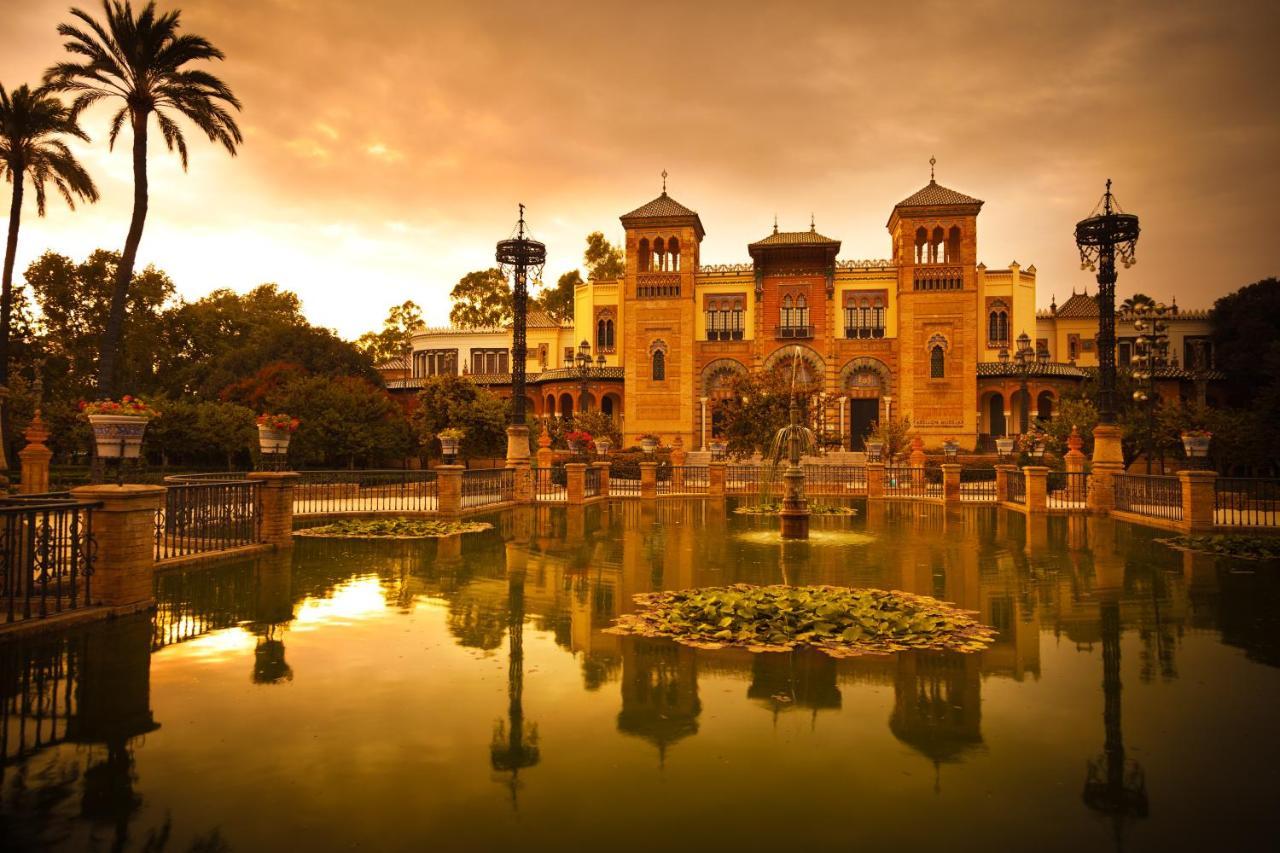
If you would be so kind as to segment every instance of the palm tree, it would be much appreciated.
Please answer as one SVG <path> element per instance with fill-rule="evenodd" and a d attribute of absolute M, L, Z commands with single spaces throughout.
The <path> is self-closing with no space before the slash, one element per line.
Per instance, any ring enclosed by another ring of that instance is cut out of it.
<path fill-rule="evenodd" d="M 10 93 L 0 83 L 0 172 L 12 185 L 11 204 L 0 294 L 0 387 L 8 386 L 10 331 L 13 302 L 13 275 L 24 194 L 24 182 L 29 179 L 34 190 L 37 214 L 43 218 L 46 211 L 47 185 L 52 185 L 73 210 L 77 198 L 91 202 L 98 200 L 98 192 L 91 178 L 60 137 L 68 136 L 88 141 L 88 137 L 79 126 L 73 112 L 44 88 L 31 89 L 24 84 Z M 0 436 L 4 435 L 4 401 L 0 398 Z"/>
<path fill-rule="evenodd" d="M 1146 305 L 1154 305 L 1155 301 L 1153 298 L 1141 293 L 1136 293 L 1132 296 L 1127 298 L 1121 303 L 1120 307 L 1121 313 L 1130 313 L 1136 310 L 1139 306 Z"/>
<path fill-rule="evenodd" d="M 180 33 L 180 11 L 159 13 L 151 1 L 135 16 L 128 0 L 103 0 L 103 24 L 76 7 L 70 13 L 79 23 L 60 23 L 58 33 L 66 38 L 65 49 L 81 59 L 56 64 L 45 72 L 46 85 L 55 90 L 78 93 L 72 109 L 76 113 L 100 100 L 119 100 L 122 104 L 110 123 L 109 142 L 112 148 L 127 119 L 133 134 L 134 203 L 130 226 L 116 273 L 99 362 L 99 394 L 109 397 L 115 394 L 116 368 L 120 348 L 127 294 L 148 209 L 147 148 L 148 124 L 153 113 L 168 149 L 177 151 L 185 171 L 189 162 L 186 140 L 172 113 L 180 113 L 233 156 L 244 139 L 228 106 L 240 111 L 241 103 L 223 81 L 206 71 L 184 67 L 192 62 L 224 59 L 224 54 L 203 37 Z"/>

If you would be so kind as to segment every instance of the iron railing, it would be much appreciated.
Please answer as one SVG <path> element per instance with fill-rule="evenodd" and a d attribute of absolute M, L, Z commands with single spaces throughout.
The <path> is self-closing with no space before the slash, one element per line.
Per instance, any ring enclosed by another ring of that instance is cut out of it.
<path fill-rule="evenodd" d="M 1087 508 L 1088 475 L 1082 472 L 1050 471 L 1047 475 L 1046 484 L 1046 504 L 1049 509 L 1061 509 L 1065 510 L 1078 509 L 1082 510 Z"/>
<path fill-rule="evenodd" d="M 475 469 L 462 471 L 460 505 L 465 508 L 491 505 L 512 500 L 514 491 L 514 472 L 506 469 Z"/>
<path fill-rule="evenodd" d="M 156 511 L 154 533 L 154 556 L 157 561 L 253 544 L 258 541 L 261 521 L 258 509 L 258 493 L 261 483 L 253 480 L 172 483 L 167 486 L 163 506 Z"/>
<path fill-rule="evenodd" d="M 930 491 L 930 480 L 925 468 L 913 467 L 886 467 L 884 471 L 884 495 L 891 497 L 923 497 L 928 495 Z M 938 485 L 940 489 L 940 479 Z"/>
<path fill-rule="evenodd" d="M 997 499 L 996 484 L 996 472 L 994 468 L 963 468 L 960 472 L 960 497 L 962 501 L 983 502 L 993 502 Z"/>
<path fill-rule="evenodd" d="M 0 692 L 0 768 L 19 761 L 66 740 L 79 715 L 80 682 L 78 676 L 85 644 L 83 637 L 72 634 L 30 644 L 12 643 L 0 645 L 0 683 L 5 687 Z"/>
<path fill-rule="evenodd" d="M 567 498 L 567 477 L 563 465 L 556 465 L 551 467 L 537 468 L 532 469 L 535 502 L 564 502 Z"/>
<path fill-rule="evenodd" d="M 437 506 L 436 472 L 431 470 L 389 469 L 365 470 L 324 470 L 299 472 L 301 477 L 295 482 L 293 511 L 295 515 L 359 512 L 397 511 L 416 512 L 435 510 Z"/>
<path fill-rule="evenodd" d="M 763 478 L 761 466 L 747 465 L 727 465 L 725 489 L 727 494 L 750 494 L 758 492 Z"/>
<path fill-rule="evenodd" d="M 35 617 L 43 617 L 89 604 L 95 552 L 93 533 L 93 511 L 103 504 L 44 496 L 24 498 L 7 498 L 0 502 L 0 602 L 6 622 Z"/>
<path fill-rule="evenodd" d="M 613 460 L 610 464 L 610 479 L 609 488 L 610 496 L 633 496 L 638 497 L 641 493 L 639 469 L 634 463 L 620 463 Z"/>
<path fill-rule="evenodd" d="M 1156 475 L 1126 475 L 1114 476 L 1115 507 L 1119 510 L 1149 517 L 1173 520 L 1182 520 L 1182 492 L 1180 479 L 1176 476 Z"/>
<path fill-rule="evenodd" d="M 600 496 L 601 488 L 601 470 L 593 466 L 588 466 L 584 473 L 584 497 L 596 497 Z"/>
<path fill-rule="evenodd" d="M 707 466 L 671 466 L 666 468 L 660 467 L 657 471 L 657 494 L 706 494 L 709 489 L 709 470 Z"/>
<path fill-rule="evenodd" d="M 1026 505 L 1027 501 L 1026 490 L 1026 476 L 1023 470 L 1009 470 L 1006 476 L 1006 500 L 1011 503 L 1022 505 Z"/>
<path fill-rule="evenodd" d="M 1263 478 L 1218 477 L 1215 483 L 1215 524 L 1227 526 L 1256 526 L 1275 527 L 1280 526 L 1280 480 Z"/>
<path fill-rule="evenodd" d="M 866 469 L 862 466 L 804 465 L 804 467 L 806 493 L 811 495 L 836 496 L 846 496 L 866 493 Z"/>

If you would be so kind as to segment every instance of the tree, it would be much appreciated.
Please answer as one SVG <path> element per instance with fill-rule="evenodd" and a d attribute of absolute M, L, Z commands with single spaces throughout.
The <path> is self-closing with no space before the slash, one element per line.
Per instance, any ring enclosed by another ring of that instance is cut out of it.
<path fill-rule="evenodd" d="M 377 332 L 365 332 L 356 342 L 356 346 L 370 357 L 374 364 L 378 365 L 399 357 L 407 357 L 412 351 L 412 334 L 422 327 L 424 323 L 420 307 L 410 300 L 391 308 L 381 330 Z"/>
<path fill-rule="evenodd" d="M 587 245 L 584 254 L 584 260 L 588 270 L 588 280 L 613 280 L 623 277 L 626 270 L 622 248 L 613 246 L 606 238 L 601 231 L 589 233 L 586 239 Z"/>
<path fill-rule="evenodd" d="M 1141 293 L 1135 293 L 1134 295 L 1123 300 L 1120 306 L 1121 312 L 1133 312 L 1140 306 L 1154 306 L 1156 301 L 1151 297 Z"/>
<path fill-rule="evenodd" d="M 732 382 L 733 393 L 729 397 L 714 404 L 715 410 L 721 417 L 721 434 L 726 441 L 728 454 L 737 457 L 748 456 L 757 451 L 767 456 L 778 431 L 789 422 L 789 410 L 791 393 L 790 374 L 784 370 L 769 370 L 763 372 L 738 375 Z M 801 413 L 801 423 L 807 423 L 817 385 L 799 387 L 795 393 Z"/>
<path fill-rule="evenodd" d="M 506 444 L 507 402 L 493 393 L 481 388 L 466 377 L 440 375 L 427 378 L 418 396 L 418 405 L 411 419 L 422 446 L 439 453 L 437 434 L 446 427 L 458 427 L 465 430 L 459 449 L 461 455 L 465 458 L 498 456 L 503 454 Z"/>
<path fill-rule="evenodd" d="M 24 183 L 29 179 L 35 194 L 37 216 L 44 217 L 46 210 L 47 185 L 52 185 L 73 210 L 77 199 L 94 203 L 99 197 L 91 177 L 70 151 L 62 137 L 71 137 L 89 141 L 72 112 L 43 88 L 32 90 L 24 84 L 10 93 L 0 83 L 0 172 L 12 185 L 10 211 L 2 277 L 0 281 L 0 386 L 9 386 L 10 343 L 14 301 L 13 292 L 13 274 L 24 195 Z M 4 403 L 0 400 L 0 436 L 8 425 Z"/>
<path fill-rule="evenodd" d="M 513 318 L 512 293 L 505 277 L 497 267 L 484 270 L 471 272 L 463 276 L 451 291 L 450 298 L 453 303 L 450 313 L 450 320 L 454 325 L 466 328 L 486 328 L 499 327 Z"/>
<path fill-rule="evenodd" d="M 159 14 L 151 1 L 135 16 L 128 0 L 103 0 L 104 24 L 76 7 L 70 13 L 88 30 L 67 22 L 57 26 L 66 50 L 81 59 L 56 64 L 45 72 L 46 85 L 52 90 L 76 93 L 72 115 L 98 101 L 119 99 L 123 104 L 111 120 L 108 139 L 112 148 L 127 118 L 133 135 L 134 200 L 131 222 L 115 278 L 99 363 L 98 393 L 108 397 L 116 394 L 118 358 L 122 340 L 128 292 L 148 210 L 147 143 L 149 121 L 153 113 L 168 150 L 177 152 L 185 171 L 189 161 L 184 133 L 171 113 L 180 113 L 233 156 L 244 139 L 228 107 L 241 110 L 240 102 L 225 83 L 205 70 L 186 67 L 192 63 L 224 59 L 224 54 L 203 37 L 180 33 L 180 11 Z"/>
<path fill-rule="evenodd" d="M 290 455 L 294 462 L 303 465 L 324 465 L 369 466 L 401 462 L 413 449 L 412 431 L 403 410 L 382 388 L 357 377 L 305 376 L 288 383 L 266 402 L 273 412 L 284 412 L 300 419 L 300 425 L 291 442 Z"/>
<path fill-rule="evenodd" d="M 553 288 L 544 288 L 537 298 L 536 303 L 539 307 L 554 319 L 560 321 L 572 321 L 574 317 L 575 287 L 583 281 L 579 270 L 575 269 L 561 275 Z"/>

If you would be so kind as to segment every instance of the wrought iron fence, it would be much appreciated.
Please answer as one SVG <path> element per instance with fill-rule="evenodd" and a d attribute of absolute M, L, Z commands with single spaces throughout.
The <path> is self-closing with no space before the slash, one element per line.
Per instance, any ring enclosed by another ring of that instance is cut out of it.
<path fill-rule="evenodd" d="M 157 561 L 253 544 L 258 541 L 261 521 L 258 510 L 259 481 L 240 480 L 236 481 L 171 484 L 167 486 L 163 506 L 155 512 L 154 553 Z"/>
<path fill-rule="evenodd" d="M 960 497 L 962 501 L 985 502 L 993 502 L 997 499 L 996 484 L 996 472 L 993 468 L 965 468 L 960 471 Z"/>
<path fill-rule="evenodd" d="M 567 497 L 566 482 L 567 484 L 566 474 L 563 465 L 542 468 L 536 468 L 532 469 L 535 501 L 540 502 L 565 501 Z"/>
<path fill-rule="evenodd" d="M 1114 481 L 1115 507 L 1119 510 L 1149 517 L 1176 520 L 1182 520 L 1182 492 L 1180 479 L 1176 476 L 1154 475 L 1115 475 Z"/>
<path fill-rule="evenodd" d="M 1022 505 L 1026 505 L 1027 500 L 1026 495 L 1026 477 L 1025 472 L 1018 470 L 1011 470 L 1007 472 L 1006 485 L 1006 500 L 1009 502 Z"/>
<path fill-rule="evenodd" d="M 504 469 L 475 469 L 462 471 L 460 504 L 462 508 L 485 506 L 512 500 L 514 489 L 514 472 Z"/>
<path fill-rule="evenodd" d="M 0 646 L 0 707 L 0 769 L 66 740 L 79 714 L 79 674 L 85 638 L 72 634 L 32 643 L 8 643 Z"/>
<path fill-rule="evenodd" d="M 759 490 L 763 477 L 762 473 L 765 469 L 760 466 L 750 465 L 727 465 L 726 470 L 726 478 L 725 489 L 727 494 L 752 494 Z"/>
<path fill-rule="evenodd" d="M 1088 474 L 1081 472 L 1049 471 L 1046 480 L 1046 504 L 1049 509 L 1085 509 L 1087 505 Z"/>
<path fill-rule="evenodd" d="M 843 496 L 866 493 L 866 470 L 864 466 L 807 465 L 804 468 L 806 493 L 812 495 Z"/>
<path fill-rule="evenodd" d="M 95 545 L 93 534 L 93 513 L 101 504 L 54 497 L 41 496 L 0 500 L 0 605 L 4 612 L 4 621 L 40 617 L 87 605 L 90 601 Z"/>
<path fill-rule="evenodd" d="M 610 463 L 609 486 L 610 496 L 639 496 L 641 491 L 638 466 L 633 463 L 621 463 L 614 461 Z"/>
<path fill-rule="evenodd" d="M 584 472 L 584 497 L 596 497 L 600 496 L 601 490 L 601 474 L 600 469 L 590 465 Z"/>
<path fill-rule="evenodd" d="M 884 496 L 899 497 L 923 497 L 927 495 L 929 490 L 929 483 L 927 478 L 926 469 L 914 467 L 886 467 L 884 473 Z"/>
<path fill-rule="evenodd" d="M 1215 483 L 1215 524 L 1227 526 L 1242 526 L 1275 527 L 1280 526 L 1280 479 L 1227 477 L 1218 477 Z"/>
<path fill-rule="evenodd" d="M 672 466 L 669 470 L 668 491 L 662 492 L 663 485 L 662 472 L 659 468 L 659 494 L 706 494 L 709 489 L 709 466 Z"/>
<path fill-rule="evenodd" d="M 294 486 L 294 514 L 319 514 L 353 512 L 388 511 L 420 512 L 437 509 L 437 493 L 436 472 L 428 470 L 391 469 L 372 469 L 368 470 L 322 470 L 301 472 Z"/>

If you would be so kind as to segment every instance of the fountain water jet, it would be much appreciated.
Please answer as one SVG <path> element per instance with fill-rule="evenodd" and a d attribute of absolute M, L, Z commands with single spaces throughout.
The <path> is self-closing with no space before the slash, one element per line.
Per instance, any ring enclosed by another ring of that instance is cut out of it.
<path fill-rule="evenodd" d="M 799 462 L 803 453 L 814 448 L 813 432 L 800 423 L 799 412 L 795 394 L 796 374 L 800 358 L 800 351 L 797 346 L 793 357 L 789 407 L 789 424 L 777 432 L 774 439 L 771 454 L 772 465 L 777 467 L 785 450 L 788 464 L 783 476 L 784 495 L 782 508 L 780 512 L 780 532 L 783 539 L 807 539 L 809 534 L 810 512 L 804 493 L 804 474 Z"/>

